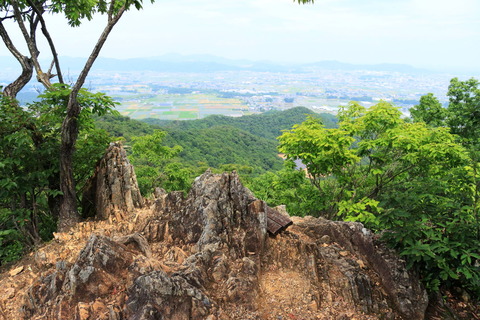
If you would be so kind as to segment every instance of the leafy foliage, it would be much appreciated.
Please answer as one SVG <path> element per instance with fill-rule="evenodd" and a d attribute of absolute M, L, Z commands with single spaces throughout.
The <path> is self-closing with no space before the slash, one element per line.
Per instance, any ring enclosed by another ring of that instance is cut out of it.
<path fill-rule="evenodd" d="M 129 8 L 133 6 L 138 10 L 142 8 L 143 2 L 142 0 L 124 0 L 108 1 L 102 0 L 98 1 L 86 0 L 77 0 L 73 1 L 69 0 L 37 1 L 33 2 L 32 1 L 20 0 L 16 1 L 2 0 L 0 2 L 0 6 L 3 10 L 1 11 L 14 11 L 9 6 L 17 6 L 23 12 L 28 13 L 30 8 L 34 6 L 40 9 L 57 14 L 63 14 L 67 20 L 70 26 L 76 27 L 80 26 L 83 19 L 92 20 L 95 14 L 106 14 L 113 15 L 118 14 L 120 8 L 125 7 L 127 11 Z"/>
<path fill-rule="evenodd" d="M 17 259 L 24 249 L 49 239 L 56 228 L 59 200 L 61 196 L 59 189 L 59 164 L 58 155 L 60 147 L 60 132 L 70 88 L 63 85 L 54 85 L 51 90 L 44 91 L 38 102 L 29 105 L 26 109 L 19 107 L 16 101 L 0 95 L 0 241 L 0 258 L 3 263 Z M 111 138 L 106 132 L 95 128 L 90 114 L 109 112 L 114 105 L 111 99 L 102 94 L 89 92 L 82 89 L 79 96 L 84 108 L 80 116 L 81 132 L 74 163 L 77 187 L 81 188 L 94 169 L 95 164 L 103 153 Z"/>
<path fill-rule="evenodd" d="M 165 121 L 153 119 L 147 119 L 146 123 L 119 116 L 107 115 L 96 119 L 96 126 L 105 129 L 113 135 L 123 137 L 129 143 L 137 136 L 152 135 L 155 130 L 161 129 L 168 133 L 162 139 L 164 144 L 170 147 L 181 146 L 182 150 L 174 158 L 161 160 L 172 164 L 166 165 L 162 164 L 162 170 L 176 167 L 181 169 L 184 175 L 189 174 L 189 182 L 210 167 L 215 171 L 226 171 L 237 170 L 242 176 L 243 181 L 247 183 L 260 174 L 270 171 L 276 171 L 282 169 L 282 161 L 278 156 L 276 137 L 285 129 L 298 122 L 305 120 L 307 114 L 315 114 L 307 108 L 294 108 L 284 111 L 274 111 L 263 114 L 247 116 L 237 118 L 222 116 L 210 116 L 203 119 L 190 121 Z M 165 185 L 169 179 L 160 179 L 161 173 L 151 168 L 136 168 L 138 180 L 142 180 L 144 175 L 157 177 L 156 183 L 165 189 L 169 189 L 174 187 Z M 155 179 L 149 177 L 150 182 L 141 188 L 143 193 L 148 193 L 152 190 Z M 329 126 L 334 126 L 333 115 L 320 115 Z M 181 190 L 189 189 L 185 185 Z M 176 172 L 172 171 L 170 175 Z"/>
<path fill-rule="evenodd" d="M 247 187 L 259 198 L 266 201 L 269 206 L 286 205 L 287 210 L 291 215 L 304 216 L 308 215 L 317 216 L 322 209 L 321 204 L 322 204 L 321 197 L 317 190 L 305 177 L 305 172 L 301 170 L 297 170 L 295 163 L 291 161 L 287 161 L 283 169 L 277 172 L 269 171 L 246 182 Z"/>
<path fill-rule="evenodd" d="M 152 193 L 155 187 L 160 186 L 164 187 L 167 191 L 178 190 L 187 190 L 189 179 L 189 173 L 188 169 L 182 168 L 177 164 L 173 164 L 167 160 L 176 156 L 183 149 L 179 146 L 169 147 L 162 145 L 166 132 L 159 130 L 154 130 L 153 134 L 132 138 L 132 149 L 131 160 L 135 168 L 138 180 L 140 190 L 145 195 Z"/>
<path fill-rule="evenodd" d="M 443 107 L 436 97 L 431 93 L 421 97 L 419 104 L 410 109 L 410 113 L 415 123 L 416 122 L 425 122 L 427 125 L 437 127 L 445 125 L 445 119 L 447 114 L 447 110 Z"/>
<path fill-rule="evenodd" d="M 479 81 L 473 78 L 466 81 L 460 81 L 456 78 L 451 80 L 448 92 L 449 102 L 447 117 L 446 122 L 451 129 L 452 133 L 456 134 L 462 138 L 462 142 L 478 149 L 480 142 L 480 94 Z"/>
<path fill-rule="evenodd" d="M 300 4 L 313 3 L 314 3 L 314 0 L 294 0 Z"/>
<path fill-rule="evenodd" d="M 472 153 L 458 142 L 458 136 L 451 133 L 449 128 L 431 126 L 443 119 L 437 118 L 428 125 L 424 122 L 411 123 L 403 119 L 398 109 L 383 101 L 367 109 L 353 102 L 339 112 L 339 128 L 328 129 L 315 119 L 311 118 L 279 136 L 280 150 L 291 160 L 301 160 L 308 170 L 306 177 L 317 190 L 320 205 L 316 204 L 319 214 L 330 218 L 335 215 L 345 220 L 362 222 L 371 229 L 382 231 L 386 240 L 408 259 L 410 267 L 418 269 L 430 289 L 436 290 L 441 286 L 460 285 L 480 294 L 479 246 L 478 195 L 478 162 L 471 157 Z M 454 100 L 464 110 L 465 94 Z M 474 92 L 470 85 L 459 90 Z M 436 102 L 429 95 L 423 102 Z M 464 131 L 469 137 L 476 136 L 470 131 Z M 471 92 L 465 96 L 472 98 Z M 425 108 L 430 112 L 434 108 Z"/>

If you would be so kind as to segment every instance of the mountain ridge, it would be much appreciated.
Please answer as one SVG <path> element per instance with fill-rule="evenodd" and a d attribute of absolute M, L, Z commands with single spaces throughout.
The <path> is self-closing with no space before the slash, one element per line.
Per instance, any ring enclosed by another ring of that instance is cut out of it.
<path fill-rule="evenodd" d="M 171 53 L 159 56 L 123 59 L 99 57 L 92 70 L 101 71 L 145 71 L 168 72 L 185 72 L 204 73 L 224 71 L 244 71 L 267 72 L 285 72 L 300 73 L 318 70 L 359 71 L 383 71 L 405 73 L 437 73 L 434 71 L 418 68 L 405 64 L 382 63 L 376 64 L 354 64 L 336 61 L 328 60 L 306 63 L 283 63 L 260 60 L 261 61 L 242 59 L 231 59 L 209 55 L 183 55 Z M 84 64 L 87 58 L 61 56 L 60 60 L 64 66 L 64 70 L 80 71 Z M 17 67 L 17 61 L 8 56 L 0 60 L 0 68 L 7 69 Z"/>

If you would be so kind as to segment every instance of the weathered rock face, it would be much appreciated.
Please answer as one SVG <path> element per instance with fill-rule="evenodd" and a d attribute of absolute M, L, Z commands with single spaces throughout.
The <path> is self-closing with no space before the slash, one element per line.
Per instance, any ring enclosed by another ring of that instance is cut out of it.
<path fill-rule="evenodd" d="M 310 219 L 300 220 L 297 226 L 301 232 L 318 241 L 326 238 L 348 251 L 354 254 L 350 258 L 359 258 L 366 263 L 379 278 L 382 285 L 381 287 L 386 293 L 398 312 L 406 318 L 413 319 L 422 319 L 428 302 L 428 298 L 422 285 L 406 271 L 406 262 L 398 257 L 394 251 L 388 249 L 378 241 L 359 223 L 335 222 L 323 219 Z M 358 273 L 359 269 L 349 267 L 345 274 L 355 273 L 355 283 L 357 283 L 357 297 L 353 291 L 353 300 L 360 299 L 365 301 L 365 312 L 372 310 L 380 310 L 373 305 L 377 302 L 370 297 L 369 291 L 371 292 L 374 286 L 370 283 L 370 288 L 366 287 L 368 280 L 365 275 Z M 349 265 L 355 267 L 360 265 L 353 262 L 347 258 Z"/>
<path fill-rule="evenodd" d="M 86 314 L 90 302 L 101 301 L 108 300 L 112 292 L 118 289 L 129 277 L 139 275 L 134 268 L 129 270 L 134 261 L 134 253 L 125 246 L 106 237 L 96 235 L 92 235 L 72 266 L 68 266 L 62 261 L 57 262 L 56 270 L 36 283 L 29 291 L 23 306 L 25 318 L 30 319 L 46 313 L 50 319 L 77 319 L 73 316 L 77 315 L 82 318 L 81 314 Z M 113 313 L 118 313 L 119 307 L 118 305 L 111 309 Z"/>
<path fill-rule="evenodd" d="M 428 302 L 425 291 L 414 276 L 406 271 L 404 261 L 375 241 L 374 237 L 359 223 L 334 222 L 315 218 L 292 218 L 294 224 L 273 238 L 267 234 L 267 212 L 272 209 L 256 198 L 241 184 L 236 173 L 216 175 L 208 171 L 197 179 L 187 197 L 175 192 L 167 194 L 160 192 L 151 208 L 124 214 L 126 220 L 133 225 L 132 234 L 114 238 L 93 234 L 74 263 L 58 262 L 56 268 L 47 272 L 32 285 L 23 301 L 23 315 L 24 319 L 272 319 L 423 319 Z"/>
<path fill-rule="evenodd" d="M 222 304 L 229 305 L 233 308 L 239 303 L 255 307 L 255 299 L 258 295 L 258 281 L 261 262 L 267 237 L 265 203 L 260 211 L 253 205 L 256 200 L 248 189 L 241 184 L 236 174 L 214 175 L 208 171 L 196 180 L 186 200 L 181 193 L 172 193 L 163 196 L 155 202 L 152 216 L 139 225 L 139 229 L 151 243 L 168 243 L 168 245 L 191 253 L 178 268 L 167 283 L 172 282 L 178 287 L 185 288 L 187 283 L 193 287 L 187 291 L 191 297 L 187 305 L 191 305 L 190 309 L 177 319 L 203 319 L 209 315 L 218 312 Z M 152 304 L 149 300 L 142 308 L 161 310 L 168 306 L 166 310 L 177 310 L 180 299 L 178 293 L 168 293 L 168 297 L 160 299 L 162 303 Z M 159 277 L 164 278 L 164 274 L 154 273 L 143 279 L 144 288 L 156 286 L 148 285 L 144 281 L 154 281 Z M 158 296 L 158 291 L 144 291 L 141 295 Z M 142 300 L 138 296 L 138 290 L 134 290 L 134 301 Z M 199 292 L 193 291 L 194 287 Z M 172 294 L 177 299 L 172 299 Z"/>
<path fill-rule="evenodd" d="M 86 185 L 82 200 L 83 216 L 95 216 L 101 219 L 107 219 L 111 216 L 118 215 L 118 219 L 124 213 L 133 211 L 136 208 L 141 208 L 144 204 L 144 200 L 140 193 L 134 169 L 130 163 L 122 146 L 118 143 L 111 143 L 104 156 L 99 163 L 93 176 L 89 180 Z"/>
<path fill-rule="evenodd" d="M 213 175 L 209 170 L 203 175 L 197 178 L 192 187 L 187 199 L 183 199 L 182 193 L 176 192 L 165 195 L 158 199 L 155 205 L 153 219 L 147 220 L 145 226 L 139 226 L 150 241 L 162 241 L 169 240 L 178 245 L 194 244 L 197 251 L 214 250 L 228 245 L 229 256 L 236 259 L 249 255 L 261 254 L 264 248 L 267 232 L 266 207 L 264 203 L 257 200 L 259 207 L 257 208 L 253 194 L 241 184 L 237 175 Z"/>
<path fill-rule="evenodd" d="M 294 218 L 294 225 L 281 235 L 269 240 L 266 258 L 264 277 L 269 271 L 276 273 L 278 269 L 302 273 L 301 277 L 308 280 L 312 298 L 319 308 L 330 308 L 334 305 L 343 305 L 346 310 L 351 309 L 353 305 L 357 311 L 367 314 L 373 314 L 387 318 L 423 319 L 428 302 L 428 296 L 418 280 L 406 270 L 406 264 L 396 254 L 379 243 L 375 239 L 360 223 L 335 222 L 319 218 Z"/>

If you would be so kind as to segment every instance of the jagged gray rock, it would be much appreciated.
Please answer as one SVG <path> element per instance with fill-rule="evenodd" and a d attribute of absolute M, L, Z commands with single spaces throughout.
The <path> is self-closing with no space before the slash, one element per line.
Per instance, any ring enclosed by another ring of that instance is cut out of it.
<path fill-rule="evenodd" d="M 250 191 L 241 184 L 237 174 L 213 175 L 209 169 L 206 173 L 196 179 L 186 200 L 181 192 L 172 192 L 157 200 L 154 210 L 155 214 L 154 219 L 149 220 L 141 229 L 150 241 L 163 241 L 171 238 L 177 245 L 190 244 L 195 244 L 198 251 L 228 244 L 230 253 L 234 253 L 232 258 L 242 258 L 249 252 L 262 253 L 266 237 L 266 205 L 262 202 L 263 208 L 253 210 L 251 205 L 256 199 Z"/>
<path fill-rule="evenodd" d="M 212 305 L 208 297 L 195 287 L 187 283 L 185 279 L 177 275 L 169 276 L 164 272 L 160 270 L 139 277 L 135 279 L 133 284 L 128 291 L 129 298 L 127 302 L 127 319 L 138 320 L 171 319 L 203 319 L 209 314 L 209 310 Z"/>
<path fill-rule="evenodd" d="M 130 277 L 139 275 L 137 270 L 130 268 L 133 264 L 135 252 L 124 245 L 114 241 L 107 237 L 93 234 L 89 239 L 73 265 L 67 267 L 64 263 L 58 262 L 56 271 L 42 279 L 33 286 L 25 300 L 23 308 L 25 319 L 32 319 L 35 315 L 46 314 L 48 319 L 75 319 L 74 315 L 79 316 L 78 307 L 80 303 L 108 297 L 113 292 L 119 288 Z"/>
<path fill-rule="evenodd" d="M 134 234 L 112 239 L 97 235 L 91 236 L 74 265 L 60 265 L 56 270 L 35 282 L 24 302 L 25 319 L 34 319 L 40 315 L 55 319 L 274 319 L 280 318 L 327 319 L 423 319 L 428 301 L 426 294 L 415 275 L 406 270 L 404 261 L 377 241 L 360 223 L 336 222 L 314 218 L 292 218 L 294 224 L 276 236 L 267 236 L 267 214 L 269 209 L 266 203 L 255 198 L 249 190 L 242 185 L 236 173 L 213 174 L 208 171 L 195 180 L 187 198 L 180 192 L 164 193 L 158 191 L 150 212 L 142 211 L 144 215 L 135 218 Z M 97 189 L 96 193 L 105 194 L 112 191 L 105 192 Z M 110 183 L 98 184 L 107 187 Z"/>
<path fill-rule="evenodd" d="M 84 216 L 96 217 L 100 219 L 107 219 L 112 215 L 118 215 L 120 219 L 123 213 L 132 211 L 136 208 L 140 208 L 144 206 L 144 200 L 140 193 L 134 169 L 127 157 L 126 152 L 120 143 L 111 143 L 104 156 L 97 165 L 94 175 L 87 181 L 84 193 L 82 199 L 82 211 Z"/>

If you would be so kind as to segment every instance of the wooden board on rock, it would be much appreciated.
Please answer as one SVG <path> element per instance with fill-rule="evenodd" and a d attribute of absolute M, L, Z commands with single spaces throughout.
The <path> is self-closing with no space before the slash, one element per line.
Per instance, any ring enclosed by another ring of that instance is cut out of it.
<path fill-rule="evenodd" d="M 267 207 L 267 229 L 270 234 L 275 235 L 279 233 L 280 231 L 284 230 L 293 223 L 289 218 L 283 215 L 279 212 L 273 208 Z"/>

